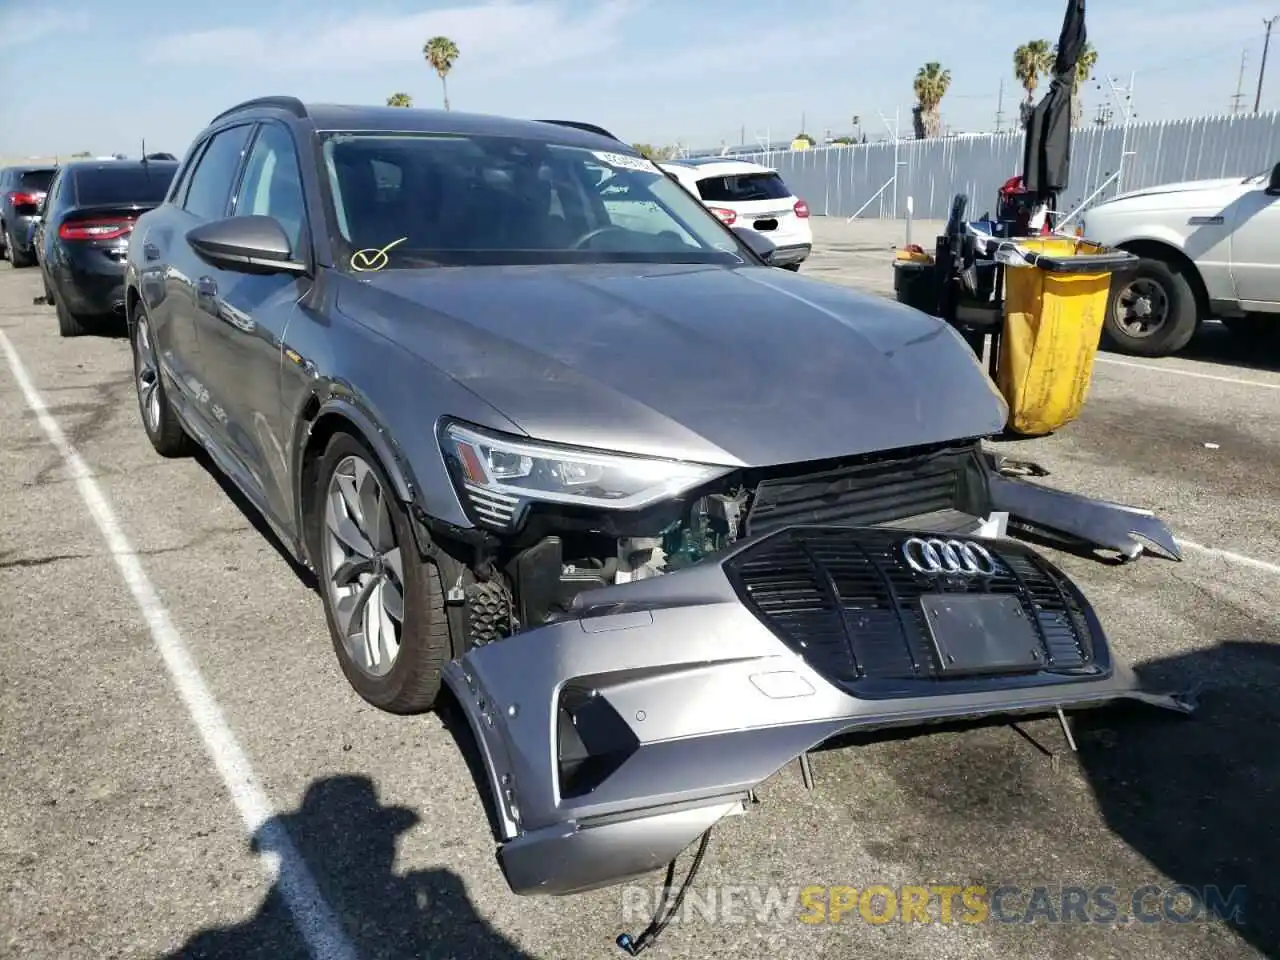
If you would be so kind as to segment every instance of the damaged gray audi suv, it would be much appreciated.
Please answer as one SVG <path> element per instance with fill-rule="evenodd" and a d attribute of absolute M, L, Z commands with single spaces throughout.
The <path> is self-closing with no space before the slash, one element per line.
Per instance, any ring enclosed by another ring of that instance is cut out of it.
<path fill-rule="evenodd" d="M 589 123 L 514 120 L 434 111 L 319 105 L 273 96 L 241 104 L 216 117 L 188 150 L 164 203 L 139 218 L 128 246 L 127 307 L 141 420 L 157 452 L 173 457 L 200 446 L 261 513 L 288 551 L 315 573 L 340 667 L 362 698 L 390 713 L 426 711 L 449 689 L 474 733 L 496 809 L 500 865 L 515 892 L 565 894 L 619 882 L 667 864 L 783 765 L 845 730 L 1097 706 L 1128 698 L 1187 712 L 1189 700 L 1144 689 L 1113 651 L 1092 605 L 1068 576 L 1016 535 L 1025 531 L 1136 556 L 1146 548 L 1179 559 L 1171 533 L 1152 515 L 1009 477 L 981 441 L 1003 429 L 1007 408 L 970 349 L 948 325 L 907 307 L 775 268 L 757 234 L 737 234 L 631 147 Z"/>

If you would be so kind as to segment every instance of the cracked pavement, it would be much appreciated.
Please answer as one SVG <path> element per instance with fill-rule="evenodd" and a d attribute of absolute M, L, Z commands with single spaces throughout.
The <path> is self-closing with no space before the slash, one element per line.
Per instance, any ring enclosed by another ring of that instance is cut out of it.
<path fill-rule="evenodd" d="M 807 925 L 791 917 L 716 924 L 695 914 L 668 927 L 652 957 L 1141 958 L 1216 960 L 1280 955 L 1280 835 L 1271 827 L 1280 796 L 1280 575 L 1192 550 L 1180 565 L 1149 557 L 1120 568 L 1050 551 L 1097 604 L 1119 655 L 1165 683 L 1200 687 L 1201 713 L 1187 720 L 1134 709 L 1074 720 L 1079 754 L 1069 754 L 1053 718 L 1010 726 L 944 727 L 924 735 L 868 736 L 813 757 L 816 790 L 806 793 L 794 763 L 765 783 L 751 812 L 716 829 L 692 898 L 705 903 L 717 886 L 981 884 L 1113 886 L 1126 893 L 1145 884 L 1249 888 L 1245 923 L 871 924 L 853 915 L 840 924 Z M 437 716 L 398 718 L 373 711 L 347 688 L 331 649 L 318 599 L 204 459 L 161 460 L 140 428 L 126 341 L 107 337 L 60 340 L 52 308 L 32 305 L 39 275 L 0 266 L 0 323 L 51 411 L 94 474 L 288 832 L 361 957 L 591 958 L 617 955 L 614 936 L 643 928 L 616 888 L 564 900 L 513 897 L 498 871 L 481 801 L 458 747 Z M 0 956 L 41 958 L 304 957 L 307 951 L 270 883 L 99 532 L 5 365 L 0 367 L 0 473 L 7 490 L 0 513 Z M 1280 386 L 1280 360 L 1252 357 L 1213 326 L 1181 357 L 1132 367 L 1102 360 L 1083 419 L 1048 438 L 999 445 L 1011 456 L 1039 461 L 1052 472 L 1041 482 L 1157 510 L 1180 537 L 1275 564 L 1280 561 L 1280 390 L 1187 377 L 1189 372 Z M 891 295 L 890 248 L 902 226 L 814 221 L 821 252 L 805 273 Z"/>

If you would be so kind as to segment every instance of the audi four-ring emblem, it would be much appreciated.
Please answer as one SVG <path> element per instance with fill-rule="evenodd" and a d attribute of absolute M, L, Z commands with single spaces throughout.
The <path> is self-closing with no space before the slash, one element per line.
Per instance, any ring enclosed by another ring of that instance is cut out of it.
<path fill-rule="evenodd" d="M 964 576 L 995 576 L 998 570 L 995 560 L 985 547 L 977 543 L 956 540 L 930 539 L 914 537 L 905 541 L 902 547 L 902 554 L 908 566 L 917 572 L 929 574 L 946 574 Z"/>

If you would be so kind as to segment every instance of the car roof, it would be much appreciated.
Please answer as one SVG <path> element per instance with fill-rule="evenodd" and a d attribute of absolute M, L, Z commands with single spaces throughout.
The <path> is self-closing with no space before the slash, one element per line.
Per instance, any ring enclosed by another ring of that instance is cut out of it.
<path fill-rule="evenodd" d="M 305 103 L 288 97 L 270 97 L 233 107 L 216 117 L 215 123 L 241 113 L 251 115 L 259 111 L 284 112 L 308 121 L 320 132 L 369 132 L 447 134 L 517 137 L 639 156 L 631 145 L 614 138 L 605 131 L 590 124 L 519 119 L 492 115 L 443 110 L 332 103 Z"/>
<path fill-rule="evenodd" d="M 686 169 L 694 171 L 700 176 L 723 176 L 753 173 L 776 173 L 775 169 L 747 161 L 718 157 L 712 158 L 694 158 L 663 162 L 660 166 L 673 170 Z"/>
<path fill-rule="evenodd" d="M 58 164 L 23 164 L 21 165 L 13 165 L 0 169 L 0 172 L 13 171 L 19 173 L 24 173 L 51 170 L 57 170 Z"/>

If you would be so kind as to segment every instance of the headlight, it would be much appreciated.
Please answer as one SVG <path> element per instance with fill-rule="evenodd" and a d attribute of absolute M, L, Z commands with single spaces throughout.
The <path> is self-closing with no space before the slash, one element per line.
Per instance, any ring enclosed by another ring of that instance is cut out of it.
<path fill-rule="evenodd" d="M 446 459 L 453 461 L 454 472 L 477 520 L 502 529 L 513 524 L 529 501 L 550 502 L 619 510 L 635 510 L 683 493 L 726 473 L 734 468 L 560 447 L 529 440 L 501 437 L 454 423 L 444 429 L 441 443 Z"/>

